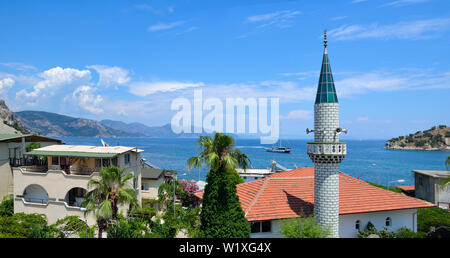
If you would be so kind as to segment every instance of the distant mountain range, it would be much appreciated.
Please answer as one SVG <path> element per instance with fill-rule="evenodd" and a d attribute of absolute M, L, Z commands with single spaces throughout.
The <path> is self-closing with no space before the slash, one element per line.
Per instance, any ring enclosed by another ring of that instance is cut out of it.
<path fill-rule="evenodd" d="M 35 132 L 45 136 L 58 137 L 146 137 L 169 138 L 196 138 L 201 134 L 186 134 L 184 133 L 176 134 L 172 131 L 170 123 L 163 126 L 156 126 L 150 127 L 140 123 L 125 123 L 120 121 L 108 120 L 99 121 L 88 119 L 72 117 L 49 112 L 39 111 L 22 111 L 13 113 L 5 106 L 3 107 L 0 99 L 0 118 L 4 117 L 4 130 L 0 124 L 0 133 L 24 133 Z"/>
<path fill-rule="evenodd" d="M 172 130 L 171 125 L 167 124 L 162 126 L 147 126 L 141 123 L 136 122 L 132 123 L 125 123 L 120 121 L 108 120 L 97 121 L 90 119 L 78 118 L 49 112 L 39 111 L 25 111 L 13 112 L 9 110 L 4 100 L 0 100 L 0 118 L 4 122 L 0 124 L 0 134 L 16 134 L 35 133 L 46 136 L 53 137 L 145 137 L 168 138 L 197 138 L 201 135 L 213 135 L 204 133 L 188 133 L 175 134 Z M 192 126 L 191 131 L 195 129 Z"/>

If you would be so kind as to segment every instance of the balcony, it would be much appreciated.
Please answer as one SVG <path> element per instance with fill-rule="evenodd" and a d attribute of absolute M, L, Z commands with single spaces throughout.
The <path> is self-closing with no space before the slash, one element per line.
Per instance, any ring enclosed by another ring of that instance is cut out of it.
<path fill-rule="evenodd" d="M 346 143 L 340 142 L 323 143 L 309 142 L 307 145 L 307 152 L 309 156 L 314 163 L 340 163 L 346 155 Z"/>

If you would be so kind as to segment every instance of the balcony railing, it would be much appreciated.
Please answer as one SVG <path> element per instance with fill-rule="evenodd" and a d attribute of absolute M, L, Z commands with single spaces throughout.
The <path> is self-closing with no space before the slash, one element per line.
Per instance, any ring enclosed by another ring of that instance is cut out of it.
<path fill-rule="evenodd" d="M 87 176 L 91 175 L 96 172 L 100 172 L 102 168 L 86 168 L 88 167 L 80 168 L 72 168 L 68 167 L 62 168 L 58 165 L 51 165 L 50 167 L 46 165 L 31 165 L 29 166 L 20 166 L 20 169 L 24 172 L 47 173 L 49 170 L 54 171 L 63 171 L 68 175 L 87 175 Z"/>
<path fill-rule="evenodd" d="M 27 158 L 9 158 L 9 162 L 11 167 L 28 166 L 35 166 L 33 165 L 42 166 L 47 165 L 47 160 L 45 159 L 39 159 L 35 158 L 31 159 Z"/>

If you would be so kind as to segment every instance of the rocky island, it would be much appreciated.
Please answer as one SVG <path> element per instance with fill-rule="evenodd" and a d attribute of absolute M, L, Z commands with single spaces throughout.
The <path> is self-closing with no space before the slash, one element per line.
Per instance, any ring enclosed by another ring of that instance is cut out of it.
<path fill-rule="evenodd" d="M 408 136 L 401 136 L 388 140 L 385 144 L 385 149 L 415 150 L 437 150 L 450 151 L 450 127 L 443 125 L 434 126 L 428 130 L 420 131 L 413 134 L 409 134 Z"/>

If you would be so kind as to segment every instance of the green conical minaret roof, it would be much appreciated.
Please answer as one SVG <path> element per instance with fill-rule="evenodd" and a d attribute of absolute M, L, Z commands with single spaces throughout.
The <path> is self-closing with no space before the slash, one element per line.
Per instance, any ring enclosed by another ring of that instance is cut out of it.
<path fill-rule="evenodd" d="M 328 57 L 327 48 L 326 31 L 324 34 L 324 47 L 325 45 L 322 64 L 321 70 L 316 97 L 315 104 L 322 103 L 338 103 L 338 101 L 335 87 L 331 70 L 330 62 Z"/>

